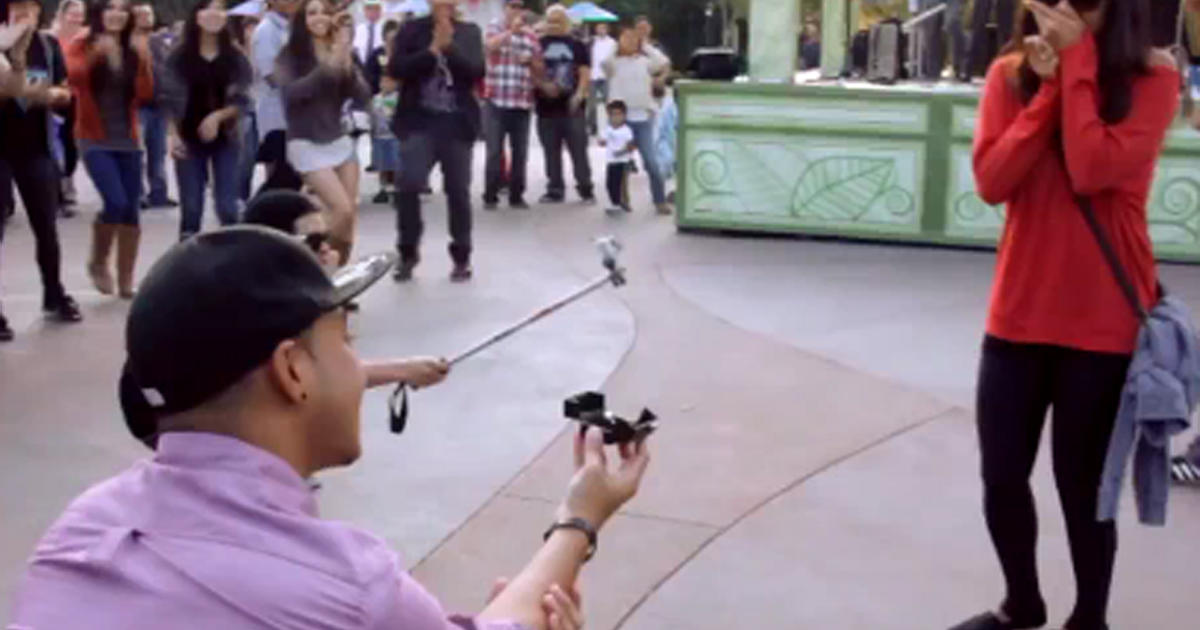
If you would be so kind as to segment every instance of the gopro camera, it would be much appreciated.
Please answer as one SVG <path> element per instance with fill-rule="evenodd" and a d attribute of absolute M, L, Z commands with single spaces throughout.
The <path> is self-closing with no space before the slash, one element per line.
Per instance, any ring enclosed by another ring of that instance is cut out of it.
<path fill-rule="evenodd" d="M 596 392 L 584 392 L 567 399 L 564 403 L 564 416 L 581 424 L 581 433 L 593 426 L 602 429 L 605 445 L 622 444 L 642 441 L 657 430 L 658 417 L 648 409 L 643 409 L 637 420 L 633 422 L 621 417 L 606 409 L 606 402 L 604 394 Z"/>

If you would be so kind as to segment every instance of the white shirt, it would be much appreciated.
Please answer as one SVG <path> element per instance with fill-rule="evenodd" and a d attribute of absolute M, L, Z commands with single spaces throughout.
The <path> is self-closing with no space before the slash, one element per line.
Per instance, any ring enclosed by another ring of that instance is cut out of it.
<path fill-rule="evenodd" d="M 650 120 L 657 108 L 652 93 L 653 76 L 669 67 L 671 61 L 653 46 L 645 46 L 642 53 L 630 56 L 615 55 L 603 63 L 603 69 L 608 79 L 608 103 L 619 99 L 626 104 L 628 112 L 627 120 L 631 122 L 644 122 Z"/>
<path fill-rule="evenodd" d="M 604 130 L 602 137 L 605 143 L 607 162 L 612 163 L 628 162 L 631 158 L 634 151 L 628 147 L 634 140 L 634 135 L 632 130 L 626 123 L 618 127 L 610 126 Z"/>
<path fill-rule="evenodd" d="M 606 79 L 602 66 L 602 63 L 614 55 L 618 47 L 616 40 L 610 36 L 596 37 L 591 46 L 592 80 L 594 81 Z"/>
<path fill-rule="evenodd" d="M 374 51 L 369 48 L 368 44 L 373 43 L 373 47 L 377 48 L 385 45 L 383 32 L 384 20 L 381 19 L 372 24 L 366 20 L 356 25 L 353 42 L 354 51 L 360 62 L 365 64 L 369 56 Z M 374 41 L 370 42 L 370 34 L 373 26 L 374 32 Z"/>
<path fill-rule="evenodd" d="M 270 132 L 286 128 L 281 93 L 268 79 L 274 72 L 276 59 L 288 40 L 290 32 L 290 24 L 288 18 L 277 12 L 269 11 L 254 31 L 251 42 L 251 62 L 254 73 L 253 91 L 255 96 L 257 127 L 260 141 Z"/>

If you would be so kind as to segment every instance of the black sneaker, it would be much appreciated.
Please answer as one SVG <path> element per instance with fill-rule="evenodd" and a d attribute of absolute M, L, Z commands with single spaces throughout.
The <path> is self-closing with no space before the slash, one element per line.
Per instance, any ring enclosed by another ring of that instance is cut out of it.
<path fill-rule="evenodd" d="M 494 199 L 490 199 L 485 197 L 483 201 L 483 207 L 485 210 L 492 211 L 496 210 L 498 207 L 498 200 Z"/>
<path fill-rule="evenodd" d="M 16 335 L 9 325 L 7 319 L 2 315 L 0 315 L 0 342 L 12 342 Z"/>
<path fill-rule="evenodd" d="M 372 203 L 377 204 L 385 204 L 389 203 L 390 199 L 390 195 L 387 191 L 381 190 L 372 198 Z"/>
<path fill-rule="evenodd" d="M 82 321 L 83 317 L 78 305 L 72 297 L 65 295 L 53 302 L 45 303 L 43 307 L 43 311 L 46 316 L 55 320 L 66 323 L 73 323 Z"/>
<path fill-rule="evenodd" d="M 473 269 L 469 263 L 455 263 L 450 275 L 450 280 L 453 282 L 465 282 L 471 280 L 473 276 Z"/>
<path fill-rule="evenodd" d="M 415 261 L 401 261 L 396 267 L 393 273 L 393 277 L 394 281 L 402 283 L 411 281 L 413 277 L 413 272 L 417 264 Z"/>
<path fill-rule="evenodd" d="M 522 199 L 517 199 L 510 201 L 509 206 L 511 209 L 518 210 L 528 210 L 531 206 Z"/>
<path fill-rule="evenodd" d="M 547 193 L 541 197 L 540 197 L 538 202 L 541 204 L 556 204 L 563 203 L 565 200 L 564 196 Z"/>

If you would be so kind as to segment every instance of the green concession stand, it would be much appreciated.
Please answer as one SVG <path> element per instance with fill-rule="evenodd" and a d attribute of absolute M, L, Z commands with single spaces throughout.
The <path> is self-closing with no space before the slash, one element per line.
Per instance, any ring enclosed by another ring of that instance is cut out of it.
<path fill-rule="evenodd" d="M 794 84 L 797 7 L 786 0 L 750 0 L 750 83 L 684 82 L 676 87 L 679 110 L 677 222 L 684 229 L 788 233 L 948 245 L 995 246 L 1003 223 L 1004 208 L 987 205 L 976 195 L 971 165 L 971 150 L 979 91 L 970 85 L 921 84 L 885 86 L 835 81 Z M 1170 132 L 1149 199 L 1150 231 L 1160 259 L 1200 263 L 1200 133 L 1181 123 Z M 838 22 L 825 5 L 823 65 L 839 69 L 843 62 L 829 24 Z"/>

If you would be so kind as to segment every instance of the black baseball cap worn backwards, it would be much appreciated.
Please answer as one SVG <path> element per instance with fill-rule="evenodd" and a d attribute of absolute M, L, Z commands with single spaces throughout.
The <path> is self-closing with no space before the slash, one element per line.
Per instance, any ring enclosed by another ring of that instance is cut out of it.
<path fill-rule="evenodd" d="M 143 442 L 153 443 L 158 417 L 191 410 L 221 393 L 265 362 L 281 342 L 303 333 L 323 315 L 344 306 L 389 272 L 395 261 L 395 253 L 373 255 L 328 276 L 310 250 L 293 237 L 271 229 L 254 226 L 237 226 L 200 234 L 172 247 L 150 270 L 133 301 L 126 327 L 127 364 L 121 378 L 121 400 L 131 432 Z"/>

